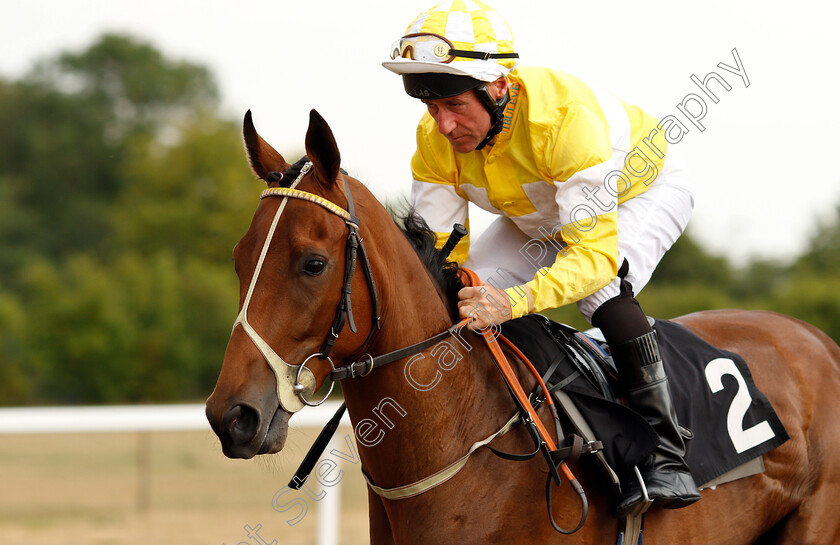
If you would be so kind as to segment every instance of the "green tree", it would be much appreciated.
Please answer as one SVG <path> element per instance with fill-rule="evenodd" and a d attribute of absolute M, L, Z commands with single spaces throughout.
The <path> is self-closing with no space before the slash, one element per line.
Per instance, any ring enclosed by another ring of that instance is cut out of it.
<path fill-rule="evenodd" d="M 733 273 L 732 268 L 726 258 L 712 255 L 698 244 L 689 232 L 685 232 L 666 253 L 656 268 L 652 276 L 651 284 L 658 285 L 674 285 L 678 286 L 688 284 L 710 285 L 727 290 L 733 281 Z"/>
<path fill-rule="evenodd" d="M 109 123 L 107 137 L 121 139 L 127 135 L 139 132 L 155 133 L 193 116 L 197 111 L 210 111 L 217 107 L 218 91 L 212 75 L 206 67 L 183 61 L 176 61 L 165 57 L 149 43 L 126 35 L 106 34 L 87 49 L 79 53 L 68 52 L 36 66 L 29 78 L 33 82 L 77 96 L 88 97 L 108 112 Z"/>
<path fill-rule="evenodd" d="M 742 302 L 742 306 L 756 303 L 762 301 L 768 302 L 774 293 L 784 288 L 791 275 L 791 265 L 772 260 L 758 259 L 750 262 L 744 267 L 734 272 L 734 280 L 728 292 L 737 300 Z"/>
<path fill-rule="evenodd" d="M 19 299 L 9 292 L 0 292 L 0 403 L 13 405 L 24 403 L 30 398 L 32 387 L 32 374 L 28 368 L 25 356 L 26 350 L 23 333 L 26 326 L 27 314 L 22 307 Z"/>
<path fill-rule="evenodd" d="M 792 315 L 809 322 L 819 327 L 837 341 L 840 341 L 840 204 L 830 219 L 817 222 L 814 234 L 810 239 L 806 250 L 794 263 L 787 272 L 787 280 L 774 294 L 774 304 Z"/>
<path fill-rule="evenodd" d="M 811 238 L 804 254 L 798 258 L 794 266 L 795 270 L 800 272 L 805 271 L 819 274 L 840 275 L 840 204 L 835 209 L 833 217 L 828 221 L 818 221 L 815 232 Z"/>
<path fill-rule="evenodd" d="M 153 141 L 136 143 L 130 149 L 126 175 L 128 184 L 111 209 L 112 233 L 111 247 L 128 248 L 148 256 L 166 249 L 175 255 L 197 257 L 219 265 L 229 266 L 234 245 L 245 232 L 255 209 L 261 187 L 249 173 L 238 125 L 206 114 L 190 120 L 179 128 L 180 137 L 177 142 L 164 145 Z"/>
<path fill-rule="evenodd" d="M 783 312 L 807 322 L 819 328 L 833 338 L 836 342 L 840 342 L 840 275 L 836 274 L 811 275 L 803 274 L 794 278 L 773 294 L 769 304 L 771 309 Z"/>
<path fill-rule="evenodd" d="M 17 267 L 36 255 L 55 258 L 83 250 L 100 250 L 109 233 L 109 208 L 128 182 L 128 150 L 143 142 L 177 138 L 177 127 L 185 121 L 212 111 L 217 102 L 217 88 L 206 68 L 165 58 L 149 44 L 128 36 L 106 35 L 81 53 L 66 53 L 42 62 L 20 82 L 0 81 L 0 124 L 7 129 L 0 133 L 0 280 L 9 281 Z"/>
<path fill-rule="evenodd" d="M 25 295 L 31 309 L 22 327 L 27 351 L 22 357 L 25 368 L 30 370 L 27 398 L 30 403 L 106 403 L 173 400 L 202 398 L 211 391 L 235 313 L 238 293 L 234 273 L 197 260 L 181 260 L 164 250 L 149 258 L 129 251 L 111 263 L 84 254 L 72 257 L 55 265 L 46 261 L 29 264 L 22 272 Z"/>
<path fill-rule="evenodd" d="M 88 98 L 63 94 L 55 89 L 28 82 L 0 83 L 0 124 L 7 129 L 0 131 L 0 209 L 0 261 L 2 272 L 13 270 L 16 264 L 27 260 L 31 254 L 58 255 L 66 251 L 95 245 L 104 229 L 103 216 L 109 200 L 117 194 L 121 186 L 119 166 L 120 148 L 103 138 L 107 116 Z"/>
<path fill-rule="evenodd" d="M 0 123 L 9 129 L 0 134 L 0 404 L 153 401 L 206 397 L 214 382 L 236 311 L 237 283 L 230 262 L 231 248 L 246 228 L 256 202 L 259 187 L 248 174 L 237 126 L 218 115 L 216 87 L 207 68 L 166 58 L 146 42 L 127 36 L 105 35 L 84 51 L 64 53 L 42 62 L 20 81 L 0 81 Z"/>

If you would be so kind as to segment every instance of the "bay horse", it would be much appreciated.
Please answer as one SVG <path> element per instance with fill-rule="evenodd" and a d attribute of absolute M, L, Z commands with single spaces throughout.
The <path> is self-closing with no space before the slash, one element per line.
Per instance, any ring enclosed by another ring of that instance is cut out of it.
<path fill-rule="evenodd" d="M 240 316 L 233 329 L 216 386 L 206 405 L 207 417 L 228 457 L 247 458 L 282 451 L 292 413 L 303 405 L 293 398 L 305 388 L 308 397 L 337 369 L 367 356 L 391 352 L 444 331 L 457 321 L 452 289 L 421 258 L 434 252 L 421 231 L 408 227 L 408 237 L 363 183 L 341 172 L 339 148 L 327 123 L 313 109 L 305 140 L 308 163 L 291 165 L 257 134 L 248 112 L 243 131 L 252 171 L 287 197 L 261 199 L 249 229 L 233 251 L 240 284 Z M 769 397 L 791 439 L 765 456 L 765 472 L 704 491 L 700 502 L 679 510 L 652 509 L 646 516 L 645 535 L 648 544 L 746 544 L 824 545 L 840 543 L 840 515 L 836 505 L 840 478 L 840 348 L 820 330 L 795 318 L 764 311 L 721 310 L 696 313 L 675 319 L 713 345 L 741 354 L 750 365 L 756 385 Z M 434 347 L 343 383 L 347 409 L 355 430 L 363 472 L 378 487 L 398 487 L 430 475 L 463 456 L 471 444 L 499 429 L 516 410 L 501 378 L 476 334 L 465 330 L 463 339 L 471 349 L 443 358 L 433 356 Z M 484 449 L 477 449 L 458 475 L 436 488 L 407 499 L 385 500 L 369 488 L 370 542 L 375 545 L 448 543 L 615 544 L 618 524 L 602 479 L 584 458 L 571 464 L 590 499 L 587 524 L 570 537 L 556 533 L 549 524 L 544 494 L 548 467 L 541 458 L 518 463 L 500 459 Z M 581 514 L 577 495 L 567 484 L 553 489 L 553 515 L 559 526 L 574 527 Z M 363 242 L 370 274 L 347 272 L 348 233 L 356 229 Z M 335 325 L 336 309 L 351 305 L 353 329 L 340 328 L 328 358 L 311 357 L 324 351 L 324 339 Z M 521 426 L 492 442 L 506 452 L 527 452 L 533 443 Z M 521 378 L 528 392 L 535 380 L 522 371 Z M 550 430 L 551 418 L 543 406 L 538 413 Z M 391 424 L 372 428 L 372 414 Z M 280 190 L 291 182 L 295 178 L 295 190 Z"/>

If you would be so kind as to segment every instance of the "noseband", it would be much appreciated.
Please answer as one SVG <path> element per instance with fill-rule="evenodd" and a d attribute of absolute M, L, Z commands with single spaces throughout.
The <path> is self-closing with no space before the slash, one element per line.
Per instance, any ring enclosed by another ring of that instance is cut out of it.
<path fill-rule="evenodd" d="M 278 401 L 285 411 L 294 413 L 307 405 L 312 406 L 320 405 L 326 400 L 333 387 L 322 400 L 314 403 L 306 399 L 304 393 L 314 394 L 316 382 L 314 375 L 305 365 L 313 357 L 327 360 L 334 371 L 335 367 L 329 355 L 340 333 L 347 322 L 354 334 L 357 330 L 352 311 L 351 286 L 358 260 L 361 262 L 371 297 L 373 325 L 363 346 L 370 340 L 375 331 L 380 328 L 380 320 L 378 299 L 370 264 L 359 231 L 360 219 L 354 215 L 354 202 L 346 178 L 339 174 L 344 182 L 348 203 L 347 210 L 318 195 L 295 189 L 312 167 L 312 162 L 306 162 L 294 182 L 288 187 L 266 188 L 261 194 L 261 199 L 277 196 L 283 199 L 276 213 L 266 238 L 242 308 L 233 326 L 241 325 L 269 364 L 276 376 Z M 290 364 L 283 360 L 255 330 L 247 320 L 247 312 L 252 295 L 277 225 L 289 198 L 304 200 L 317 204 L 343 219 L 348 228 L 348 233 L 346 246 L 344 279 L 340 299 L 332 326 L 328 332 L 319 352 L 309 356 L 299 365 Z"/>

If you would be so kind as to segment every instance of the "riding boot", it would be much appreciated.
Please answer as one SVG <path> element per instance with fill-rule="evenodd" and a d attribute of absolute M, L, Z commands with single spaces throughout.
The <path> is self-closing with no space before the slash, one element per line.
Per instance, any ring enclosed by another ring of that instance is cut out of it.
<path fill-rule="evenodd" d="M 673 509 L 686 506 L 702 498 L 684 460 L 685 448 L 678 423 L 661 357 L 655 331 L 643 335 L 621 343 L 612 351 L 621 379 L 627 386 L 626 397 L 629 405 L 647 421 L 659 435 L 660 443 L 651 455 L 638 466 L 649 498 L 657 505 Z M 634 478 L 622 487 L 622 496 L 617 509 L 619 515 L 629 515 L 644 498 L 640 483 Z"/>

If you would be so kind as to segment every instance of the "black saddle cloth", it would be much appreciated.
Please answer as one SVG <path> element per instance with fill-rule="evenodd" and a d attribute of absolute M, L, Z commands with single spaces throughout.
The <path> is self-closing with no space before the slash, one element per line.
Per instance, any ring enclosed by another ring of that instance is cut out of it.
<path fill-rule="evenodd" d="M 686 459 L 696 483 L 706 483 L 734 468 L 779 446 L 789 437 L 768 400 L 756 387 L 745 361 L 738 355 L 710 345 L 682 326 L 670 321 L 656 320 L 654 324 L 680 425 L 689 431 L 690 438 L 686 438 Z M 604 443 L 604 457 L 620 478 L 625 479 L 632 475 L 633 467 L 649 455 L 658 443 L 657 435 L 644 419 L 614 398 L 617 387 L 615 368 L 611 360 L 594 342 L 572 328 L 552 321 L 540 315 L 529 315 L 502 324 L 502 334 L 514 343 L 542 374 L 556 366 L 546 382 L 550 386 L 562 388 L 576 404 L 599 440 Z"/>

